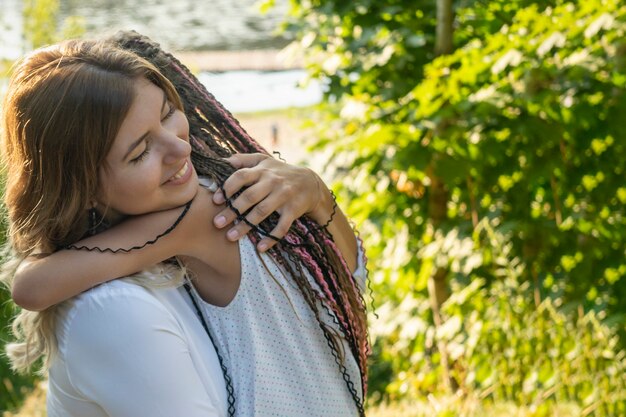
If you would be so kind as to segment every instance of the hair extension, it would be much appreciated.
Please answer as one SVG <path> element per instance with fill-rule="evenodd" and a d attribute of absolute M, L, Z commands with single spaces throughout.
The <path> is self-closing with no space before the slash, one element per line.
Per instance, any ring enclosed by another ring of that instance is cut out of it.
<path fill-rule="evenodd" d="M 367 328 L 365 304 L 360 290 L 334 241 L 326 229 L 307 217 L 302 217 L 293 224 L 285 238 L 269 252 L 270 256 L 290 273 L 318 322 L 360 413 L 364 416 L 363 403 L 367 387 L 366 361 L 370 351 Z M 110 40 L 119 47 L 130 50 L 155 65 L 175 86 L 184 104 L 184 111 L 189 121 L 192 149 L 192 161 L 198 173 L 210 177 L 221 185 L 234 172 L 234 168 L 222 159 L 236 152 L 245 153 L 259 152 L 268 154 L 241 126 L 237 120 L 206 89 L 188 69 L 170 54 L 162 50 L 158 44 L 135 32 L 120 32 Z M 344 365 L 341 344 L 331 329 L 320 317 L 320 304 L 340 329 L 359 367 L 362 389 L 361 396 L 357 393 Z M 270 231 L 277 223 L 279 216 L 275 213 L 259 225 L 260 229 Z M 248 234 L 253 242 L 258 242 L 264 234 L 254 229 Z M 310 282 L 302 268 L 312 277 L 314 283 Z"/>

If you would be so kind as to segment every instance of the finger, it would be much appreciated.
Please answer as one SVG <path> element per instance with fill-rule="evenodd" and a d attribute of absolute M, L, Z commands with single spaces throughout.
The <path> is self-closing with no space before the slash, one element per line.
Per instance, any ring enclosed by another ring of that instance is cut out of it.
<path fill-rule="evenodd" d="M 265 198 L 252 206 L 246 216 L 246 220 L 250 223 L 257 225 L 259 224 L 267 218 L 273 213 L 280 210 L 281 216 L 290 216 L 289 211 L 290 211 L 287 205 L 288 202 L 284 193 L 268 193 Z"/>
<path fill-rule="evenodd" d="M 265 169 L 259 169 L 241 168 L 230 176 L 224 183 L 221 191 L 225 193 L 224 198 L 230 198 L 242 189 L 243 187 L 250 186 L 260 181 L 265 173 Z"/>
<path fill-rule="evenodd" d="M 222 189 L 218 189 L 213 195 L 212 199 L 215 204 L 220 205 L 224 204 L 226 201 L 226 200 L 222 191 L 220 190 Z"/>
<path fill-rule="evenodd" d="M 225 209 L 221 211 L 215 216 L 213 221 L 215 226 L 220 229 L 225 227 L 231 224 L 235 221 L 237 217 L 235 213 L 229 208 L 225 208 Z"/>
<path fill-rule="evenodd" d="M 247 234 L 251 230 L 251 226 L 242 220 L 241 222 L 237 223 L 233 228 L 228 231 L 226 235 L 228 240 L 232 241 L 236 241 Z"/>
<path fill-rule="evenodd" d="M 281 215 L 280 219 L 276 226 L 270 233 L 271 237 L 265 237 L 258 243 L 257 248 L 260 252 L 265 252 L 270 249 L 279 242 L 275 239 L 281 240 L 288 232 L 292 224 L 296 219 L 288 217 L 290 216 Z"/>
<path fill-rule="evenodd" d="M 255 153 L 249 154 L 239 153 L 241 154 L 234 154 L 225 159 L 232 165 L 237 169 L 254 167 L 255 166 L 265 159 L 269 158 L 269 156 L 264 154 L 259 153 Z"/>
<path fill-rule="evenodd" d="M 214 218 L 214 223 L 217 228 L 223 228 L 233 223 L 239 215 L 244 213 L 251 207 L 265 198 L 269 192 L 263 192 L 263 188 L 253 186 L 244 191 L 244 192 L 235 199 L 231 201 L 228 207 L 218 213 Z"/>
<path fill-rule="evenodd" d="M 235 154 L 226 159 L 238 170 L 225 181 L 224 187 L 227 191 L 229 195 L 233 195 L 242 187 L 258 180 L 262 173 L 260 172 L 254 175 L 253 171 L 241 171 L 247 168 L 253 168 L 263 161 L 271 158 L 267 155 L 258 153 L 252 154 Z M 221 190 L 217 190 L 212 197 L 215 204 L 223 204 L 226 200 L 224 194 Z"/>
<path fill-rule="evenodd" d="M 254 206 L 252 210 L 255 214 L 252 219 L 255 220 L 245 219 L 249 222 L 255 225 L 263 219 L 271 214 L 281 201 L 280 197 L 276 197 L 268 202 L 263 202 L 271 190 L 264 187 L 256 186 L 252 186 L 246 190 L 234 200 L 228 208 L 220 212 L 214 219 L 214 224 L 219 228 L 223 228 L 233 223 L 238 217 L 238 215 L 245 213 Z M 251 227 L 242 220 L 234 227 L 235 231 L 227 233 L 227 237 L 231 240 L 236 240 L 247 233 Z M 276 199 L 276 203 L 271 202 Z"/>
<path fill-rule="evenodd" d="M 285 205 L 284 195 L 269 194 L 266 198 L 253 205 L 245 217 L 227 233 L 227 237 L 232 240 L 236 240 L 247 233 L 253 226 L 257 226 L 279 208 Z M 287 225 L 287 231 L 294 218 L 294 216 L 290 214 L 289 210 L 284 210 L 287 211 L 280 216 Z M 247 209 L 241 209 L 239 213 L 244 213 Z M 255 196 L 253 200 L 257 200 Z M 245 196 L 243 193 L 241 197 Z"/>
<path fill-rule="evenodd" d="M 262 239 L 261 240 L 257 246 L 258 251 L 262 253 L 267 251 L 277 244 L 278 243 L 276 240 L 266 237 Z"/>
<path fill-rule="evenodd" d="M 297 219 L 289 216 L 281 216 L 278 223 L 270 233 L 273 237 L 280 240 L 286 236 L 292 224 L 295 220 Z"/>
<path fill-rule="evenodd" d="M 232 188 L 237 187 L 238 184 L 248 182 L 250 179 L 254 184 L 244 191 L 235 199 L 231 201 L 231 205 L 240 213 L 244 213 L 254 205 L 260 202 L 264 199 L 272 192 L 273 188 L 270 182 L 264 182 L 254 183 L 254 176 L 245 177 L 247 174 L 244 173 L 244 179 L 234 179 L 234 182 L 229 185 Z M 215 227 L 222 228 L 232 223 L 237 218 L 238 214 L 229 207 L 219 212 L 214 218 Z M 223 204 L 226 200 L 222 191 L 218 190 L 213 196 L 213 201 L 217 204 Z M 225 183 L 224 187 L 228 186 Z M 229 195 L 228 190 L 226 195 Z M 274 209 L 278 207 L 277 205 Z"/>
<path fill-rule="evenodd" d="M 246 189 L 234 199 L 231 199 L 231 205 L 234 211 L 242 214 L 246 213 L 250 210 L 257 212 L 264 215 L 263 219 L 268 216 L 277 206 L 272 207 L 268 206 L 268 202 L 264 201 L 271 193 L 272 190 L 268 187 L 258 184 L 256 184 Z M 274 200 L 283 200 L 279 197 L 274 197 L 270 202 Z M 268 209 L 272 209 L 271 211 L 267 212 Z"/>

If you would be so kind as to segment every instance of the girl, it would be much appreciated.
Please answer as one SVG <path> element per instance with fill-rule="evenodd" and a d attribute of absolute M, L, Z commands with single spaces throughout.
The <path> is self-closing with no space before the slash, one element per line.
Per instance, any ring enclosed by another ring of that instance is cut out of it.
<path fill-rule="evenodd" d="M 188 276 L 176 294 L 187 296 L 187 306 L 193 308 L 214 346 L 225 383 L 229 415 L 363 415 L 363 401 L 366 384 L 367 330 L 362 295 L 363 261 L 353 274 L 362 253 L 343 214 L 333 204 L 332 196 L 317 177 L 294 168 L 276 167 L 276 162 L 264 155 L 240 156 L 234 162 L 253 167 L 231 175 L 233 168 L 223 159 L 235 151 L 247 152 L 260 150 L 238 124 L 179 62 L 139 35 L 124 34 L 109 42 L 70 42 L 34 53 L 17 68 L 5 100 L 3 146 L 8 165 L 6 203 L 9 209 L 10 241 L 16 261 L 35 254 L 14 275 L 13 294 L 19 304 L 41 310 L 105 281 L 143 271 L 134 281 L 149 288 L 178 282 L 171 275 Z M 51 361 L 51 384 L 59 384 L 59 391 L 89 402 L 96 393 L 111 391 L 84 372 L 79 376 L 94 389 L 83 393 L 72 380 L 70 348 L 82 352 L 81 361 L 106 341 L 91 324 L 109 324 L 103 314 L 94 314 L 103 292 L 111 300 L 119 289 L 114 282 L 84 293 L 75 300 L 33 316 L 24 312 L 20 320 L 24 344 L 12 354 L 24 364 L 45 353 Z M 164 332 L 187 334 L 178 300 L 158 293 L 154 297 L 173 311 L 178 325 Z M 239 221 L 225 239 L 216 229 L 234 219 Z M 61 361 L 54 354 L 54 335 L 66 349 Z M 290 192 L 276 194 L 273 184 L 286 184 Z M 112 42 L 150 60 L 158 69 L 136 55 L 112 46 Z M 158 273 L 146 268 L 170 258 Z M 225 199 L 233 215 L 213 203 Z M 105 374 L 115 363 L 104 363 L 97 369 Z M 309 213 L 288 227 L 293 214 Z M 45 109 L 35 105 L 42 96 L 49 100 Z M 122 337 L 138 333 L 132 326 Z M 268 166 L 282 175 L 268 175 Z M 110 349 L 98 349 L 106 357 Z M 125 315 L 115 314 L 122 323 Z M 250 186 L 238 195 L 241 186 Z"/>

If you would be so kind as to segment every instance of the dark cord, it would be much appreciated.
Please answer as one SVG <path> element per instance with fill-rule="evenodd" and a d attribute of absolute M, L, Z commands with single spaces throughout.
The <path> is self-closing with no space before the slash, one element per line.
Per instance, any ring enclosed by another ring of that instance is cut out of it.
<path fill-rule="evenodd" d="M 142 246 L 134 246 L 130 248 L 120 248 L 114 249 L 110 248 L 90 247 L 82 245 L 81 247 L 74 244 L 67 245 L 62 249 L 73 250 L 77 250 L 93 252 L 106 253 L 106 252 L 115 254 L 118 253 L 128 253 L 132 251 L 141 249 L 147 246 L 155 243 L 161 238 L 172 232 L 175 229 L 185 216 L 191 206 L 193 200 L 191 200 L 187 203 L 186 203 L 183 210 L 174 223 L 162 233 L 158 235 L 153 239 L 144 243 Z"/>
<path fill-rule="evenodd" d="M 336 196 L 332 190 L 329 190 L 333 199 L 333 203 L 332 212 L 329 219 L 325 224 L 320 226 L 323 229 L 327 229 L 336 214 L 337 208 L 338 208 Z"/>
<path fill-rule="evenodd" d="M 185 281 L 184 287 L 188 294 L 204 329 L 214 347 L 222 370 L 226 385 L 226 389 L 228 394 L 228 409 L 229 417 L 233 417 L 235 414 L 235 400 L 234 389 L 231 377 L 229 376 L 227 368 L 211 333 L 204 317 L 192 292 L 190 283 Z"/>
<path fill-rule="evenodd" d="M 279 151 L 273 151 L 272 154 L 276 156 L 280 161 L 281 159 L 281 161 L 286 163 L 287 161 L 284 159 Z"/>

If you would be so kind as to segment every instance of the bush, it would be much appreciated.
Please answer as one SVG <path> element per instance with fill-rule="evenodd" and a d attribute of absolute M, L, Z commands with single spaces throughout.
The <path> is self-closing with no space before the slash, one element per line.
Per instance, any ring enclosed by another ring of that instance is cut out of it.
<path fill-rule="evenodd" d="M 22 404 L 27 393 L 31 391 L 38 378 L 33 375 L 17 375 L 11 369 L 7 358 L 4 353 L 4 347 L 7 342 L 11 340 L 10 327 L 11 318 L 15 315 L 15 309 L 14 305 L 10 299 L 10 294 L 4 288 L 0 287 L 0 348 L 2 352 L 0 356 L 0 411 L 15 409 Z"/>
<path fill-rule="evenodd" d="M 389 302 L 378 309 L 379 318 L 374 322 L 372 333 L 376 338 L 377 357 L 371 362 L 374 370 L 384 366 L 391 367 L 392 380 L 383 391 L 374 394 L 374 399 L 406 400 L 445 395 L 448 391 L 439 352 L 443 348 L 447 351 L 452 385 L 457 395 L 479 401 L 483 404 L 510 404 L 527 407 L 537 416 L 547 416 L 567 403 L 579 408 L 582 415 L 609 416 L 626 415 L 626 353 L 619 348 L 618 337 L 613 329 L 602 323 L 594 310 L 582 315 L 581 310 L 563 304 L 562 296 L 557 292 L 537 303 L 536 293 L 528 282 L 518 283 L 525 266 L 517 258 L 511 258 L 512 244 L 507 236 L 497 234 L 488 226 L 481 224 L 473 238 L 448 239 L 458 243 L 444 248 L 436 242 L 419 254 L 426 259 L 439 258 L 438 262 L 452 259 L 459 264 L 450 267 L 459 274 L 453 284 L 452 296 L 441 306 L 443 324 L 438 328 L 431 324 L 429 300 L 424 296 L 409 293 L 399 305 Z M 501 278 L 488 286 L 479 275 L 488 262 Z M 460 273 L 467 273 L 472 279 L 468 284 Z"/>

